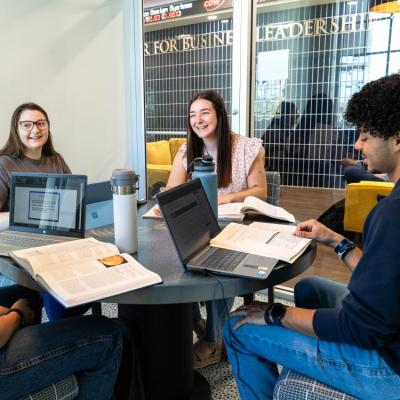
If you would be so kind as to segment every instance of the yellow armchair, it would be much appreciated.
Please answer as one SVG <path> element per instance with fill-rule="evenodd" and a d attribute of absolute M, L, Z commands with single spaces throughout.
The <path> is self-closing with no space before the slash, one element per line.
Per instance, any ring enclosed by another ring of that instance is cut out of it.
<path fill-rule="evenodd" d="M 378 196 L 387 196 L 392 191 L 394 184 L 390 182 L 360 181 L 362 182 L 349 184 L 346 187 L 345 203 L 344 222 L 344 229 L 348 231 L 358 232 L 362 233 L 364 223 L 367 216 L 373 207 L 377 204 Z"/>
<path fill-rule="evenodd" d="M 162 183 L 166 184 L 171 170 L 173 160 L 180 146 L 186 142 L 186 138 L 170 138 L 172 139 L 146 143 L 147 171 L 147 184 L 150 189 L 155 183 Z"/>

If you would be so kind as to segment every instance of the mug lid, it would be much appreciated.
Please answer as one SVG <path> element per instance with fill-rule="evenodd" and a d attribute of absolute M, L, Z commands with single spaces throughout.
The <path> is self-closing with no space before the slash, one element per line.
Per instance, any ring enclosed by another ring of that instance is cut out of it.
<path fill-rule="evenodd" d="M 135 171 L 128 169 L 117 169 L 113 171 L 111 179 L 111 183 L 116 186 L 135 186 L 140 176 L 136 174 Z"/>

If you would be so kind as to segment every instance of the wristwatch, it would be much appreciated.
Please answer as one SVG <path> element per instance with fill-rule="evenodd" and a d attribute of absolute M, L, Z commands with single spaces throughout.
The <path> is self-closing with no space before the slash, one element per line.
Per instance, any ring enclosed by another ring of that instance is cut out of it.
<path fill-rule="evenodd" d="M 283 304 L 279 303 L 273 303 L 268 305 L 265 311 L 264 315 L 264 319 L 267 325 L 278 326 L 282 326 L 281 321 L 285 315 L 286 314 L 287 306 Z"/>
<path fill-rule="evenodd" d="M 342 261 L 347 254 L 347 253 L 356 247 L 355 243 L 350 240 L 346 238 L 345 238 L 336 246 L 334 250 L 338 257 L 339 257 Z"/>
<path fill-rule="evenodd" d="M 25 325 L 25 319 L 24 315 L 22 311 L 16 308 L 12 308 L 8 310 L 7 314 L 9 314 L 13 312 L 18 314 L 20 318 L 20 327 L 26 326 Z"/>

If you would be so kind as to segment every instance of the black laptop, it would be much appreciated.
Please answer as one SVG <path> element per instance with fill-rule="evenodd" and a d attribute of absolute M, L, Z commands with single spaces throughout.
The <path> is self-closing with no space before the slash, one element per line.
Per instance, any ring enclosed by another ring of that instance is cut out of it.
<path fill-rule="evenodd" d="M 10 210 L 9 229 L 0 233 L 0 255 L 7 255 L 11 251 L 32 247 L 63 242 L 79 238 L 85 238 L 85 197 L 87 177 L 83 175 L 60 174 L 22 173 L 12 173 L 10 184 Z"/>
<path fill-rule="evenodd" d="M 183 264 L 188 270 L 205 271 L 220 274 L 261 279 L 266 279 L 279 260 L 231 250 L 222 249 L 209 246 L 209 241 L 219 233 L 220 229 L 204 190 L 199 179 L 195 179 L 172 189 L 160 193 L 156 196 L 159 206 Z"/>

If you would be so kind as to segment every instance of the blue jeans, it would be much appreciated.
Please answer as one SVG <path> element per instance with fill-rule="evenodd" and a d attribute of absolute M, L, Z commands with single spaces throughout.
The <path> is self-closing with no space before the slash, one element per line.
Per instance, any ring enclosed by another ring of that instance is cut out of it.
<path fill-rule="evenodd" d="M 218 339 L 222 337 L 224 324 L 228 318 L 228 314 L 234 302 L 234 298 L 229 298 L 225 299 L 215 300 L 205 302 L 206 306 L 207 317 L 206 326 L 205 338 L 207 341 L 215 343 Z M 201 319 L 200 309 L 198 303 L 193 303 L 193 319 L 194 323 Z"/>
<path fill-rule="evenodd" d="M 86 316 L 73 318 L 25 327 L 17 331 L 6 345 L 0 349 L 0 400 L 13 400 L 42 389 L 74 373 L 78 381 L 79 389 L 79 399 L 108 399 L 112 397 L 115 380 L 118 372 L 122 346 L 122 338 L 119 328 L 111 321 L 104 317 L 98 316 Z M 18 299 L 4 298 L 0 289 L 0 305 L 12 302 Z M 21 297 L 21 292 L 18 288 L 17 297 Z"/>
<path fill-rule="evenodd" d="M 329 342 L 310 337 L 283 327 L 263 326 L 251 324 L 247 324 L 234 331 L 233 326 L 240 317 L 232 317 L 225 326 L 224 337 L 228 355 L 242 400 L 258 399 L 272 399 L 274 389 L 278 376 L 277 364 L 296 371 L 361 399 L 383 399 L 388 400 L 399 399 L 400 376 L 391 369 L 377 351 L 364 349 L 342 343 Z M 310 290 L 316 290 L 318 281 L 313 279 L 308 281 Z M 323 298 L 330 301 L 335 299 L 335 294 Z M 329 284 L 324 280 L 320 282 L 327 288 Z M 332 287 L 335 292 L 339 287 L 333 283 Z M 300 293 L 296 293 L 297 299 L 301 302 Z M 306 289 L 306 282 L 301 289 Z"/>

